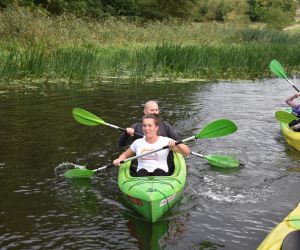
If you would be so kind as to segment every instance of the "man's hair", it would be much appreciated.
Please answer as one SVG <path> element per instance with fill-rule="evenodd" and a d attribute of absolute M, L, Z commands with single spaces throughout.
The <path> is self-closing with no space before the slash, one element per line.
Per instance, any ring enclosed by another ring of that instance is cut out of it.
<path fill-rule="evenodd" d="M 157 104 L 158 106 L 158 102 L 154 100 L 151 100 L 147 101 L 144 105 L 144 107 L 148 106 L 149 103 L 153 102 Z"/>

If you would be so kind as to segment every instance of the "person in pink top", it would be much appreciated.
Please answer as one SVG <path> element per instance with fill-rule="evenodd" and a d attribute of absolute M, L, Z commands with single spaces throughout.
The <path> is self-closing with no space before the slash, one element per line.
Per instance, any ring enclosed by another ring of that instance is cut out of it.
<path fill-rule="evenodd" d="M 295 99 L 299 97 L 300 96 L 300 92 L 298 93 L 297 93 L 291 96 L 287 99 L 286 98 L 286 102 L 292 109 L 292 114 L 297 115 L 295 116 L 300 117 L 300 104 L 295 101 Z"/>
<path fill-rule="evenodd" d="M 169 148 L 138 158 L 137 176 L 163 176 L 168 175 L 169 171 L 167 161 L 168 154 L 170 150 L 181 153 L 186 156 L 190 154 L 190 150 L 189 147 L 182 143 L 175 146 L 176 141 L 170 138 L 161 136 L 158 135 L 159 125 L 159 120 L 155 115 L 151 114 L 147 114 L 143 116 L 142 120 L 144 137 L 136 140 L 132 143 L 128 149 L 124 152 L 116 159 L 112 162 L 115 166 L 119 166 L 120 162 L 130 157 L 137 156 L 150 152 L 154 150 L 159 149 L 167 145 L 169 146 Z"/>

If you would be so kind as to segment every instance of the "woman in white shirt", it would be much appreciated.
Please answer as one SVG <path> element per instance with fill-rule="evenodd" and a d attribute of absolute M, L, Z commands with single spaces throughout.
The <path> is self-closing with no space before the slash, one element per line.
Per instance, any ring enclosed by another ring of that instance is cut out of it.
<path fill-rule="evenodd" d="M 115 166 L 119 166 L 120 162 L 130 157 L 137 156 L 141 155 L 154 150 L 159 149 L 167 145 L 169 146 L 169 148 L 155 152 L 155 153 L 146 155 L 142 157 L 138 158 L 137 176 L 147 176 L 151 175 L 156 176 L 161 176 L 168 175 L 167 157 L 170 150 L 181 153 L 186 156 L 189 155 L 190 151 L 189 147 L 184 144 L 175 145 L 176 141 L 170 138 L 166 137 L 159 136 L 157 133 L 159 128 L 159 122 L 157 116 L 150 114 L 148 114 L 143 116 L 142 120 L 144 137 L 140 139 L 135 140 L 128 149 L 124 152 L 116 159 L 112 162 Z"/>

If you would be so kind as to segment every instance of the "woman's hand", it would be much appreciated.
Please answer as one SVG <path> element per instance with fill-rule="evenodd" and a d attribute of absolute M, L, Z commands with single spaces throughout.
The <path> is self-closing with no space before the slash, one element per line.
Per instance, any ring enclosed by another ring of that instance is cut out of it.
<path fill-rule="evenodd" d="M 122 165 L 120 164 L 121 160 L 118 158 L 114 160 L 113 161 L 113 165 L 118 167 L 118 166 Z"/>
<path fill-rule="evenodd" d="M 136 154 L 129 148 L 124 152 L 119 156 L 119 157 L 114 160 L 113 161 L 113 165 L 118 166 L 119 166 L 124 163 L 127 158 L 130 157 L 134 156 Z"/>
<path fill-rule="evenodd" d="M 180 143 L 177 145 L 176 146 L 176 142 L 175 140 L 171 140 L 170 142 L 169 140 L 169 148 L 174 151 L 177 152 L 179 152 L 185 156 L 188 156 L 190 154 L 190 150 L 188 146 L 182 143 Z"/>
<path fill-rule="evenodd" d="M 176 146 L 176 141 L 174 140 L 170 140 L 168 144 L 169 148 L 172 149 Z"/>

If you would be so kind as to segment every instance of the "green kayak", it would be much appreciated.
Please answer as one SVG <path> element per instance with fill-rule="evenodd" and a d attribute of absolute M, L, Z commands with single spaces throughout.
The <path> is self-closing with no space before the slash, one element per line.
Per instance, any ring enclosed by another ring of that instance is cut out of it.
<path fill-rule="evenodd" d="M 120 189 L 126 202 L 140 214 L 149 222 L 155 222 L 174 206 L 181 196 L 186 182 L 186 166 L 185 161 L 182 155 L 178 153 L 174 153 L 174 173 L 170 176 L 159 176 L 137 177 L 130 176 L 130 168 L 131 162 L 129 161 L 121 165 L 119 169 L 118 182 L 119 189 Z"/>

